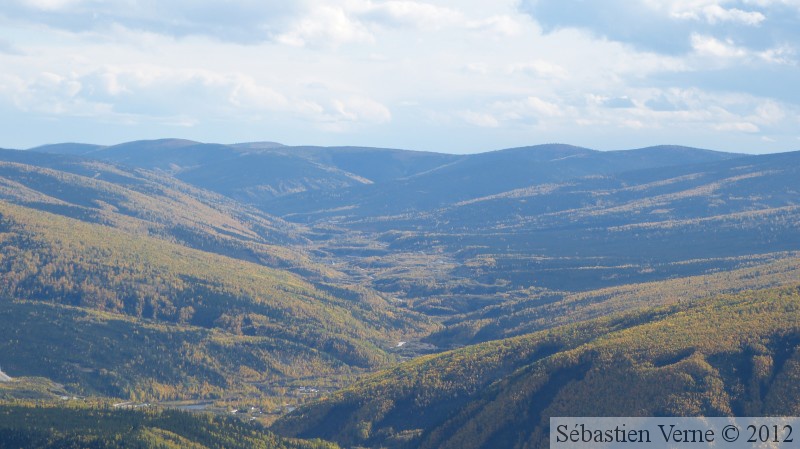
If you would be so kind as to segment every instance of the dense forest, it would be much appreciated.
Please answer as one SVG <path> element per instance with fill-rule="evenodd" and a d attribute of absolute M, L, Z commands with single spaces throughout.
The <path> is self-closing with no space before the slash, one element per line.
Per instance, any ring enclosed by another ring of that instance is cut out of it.
<path fill-rule="evenodd" d="M 0 404 L 0 448 L 7 449 L 130 449 L 239 449 L 335 449 L 336 445 L 319 441 L 305 441 L 281 438 L 257 426 L 245 424 L 233 418 L 214 416 L 207 414 L 201 415 L 172 410 L 160 410 L 152 408 L 133 409 L 116 409 L 107 404 L 79 405 L 57 405 L 27 401 Z"/>

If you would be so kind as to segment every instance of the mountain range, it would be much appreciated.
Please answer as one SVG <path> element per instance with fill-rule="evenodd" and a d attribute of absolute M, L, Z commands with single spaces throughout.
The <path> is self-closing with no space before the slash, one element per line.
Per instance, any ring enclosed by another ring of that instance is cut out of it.
<path fill-rule="evenodd" d="M 45 379 L 77 395 L 166 404 L 211 404 L 214 411 L 252 407 L 266 412 L 253 417 L 283 437 L 328 439 L 347 447 L 545 447 L 548 417 L 598 413 L 610 415 L 794 414 L 800 408 L 797 315 L 800 266 L 800 152 L 749 155 L 673 146 L 607 152 L 555 143 L 466 155 L 375 148 L 288 146 L 272 142 L 209 144 L 174 138 L 108 146 L 68 143 L 0 153 L 0 366 L 21 385 L 48 385 L 31 379 Z M 42 396 L 12 388 L 7 395 Z"/>

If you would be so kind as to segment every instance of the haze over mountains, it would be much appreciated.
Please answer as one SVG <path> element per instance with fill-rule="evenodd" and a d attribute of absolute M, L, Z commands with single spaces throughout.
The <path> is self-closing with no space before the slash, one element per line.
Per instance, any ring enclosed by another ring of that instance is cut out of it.
<path fill-rule="evenodd" d="M 704 259 L 715 260 L 798 247 L 790 223 L 796 211 L 796 153 L 753 156 L 670 146 L 611 152 L 602 152 L 564 145 L 544 145 L 469 155 L 457 155 L 350 147 L 287 147 L 272 143 L 229 146 L 176 140 L 134 142 L 99 148 L 76 144 L 43 147 L 35 150 L 79 154 L 90 158 L 165 172 L 191 184 L 255 206 L 265 212 L 299 224 L 334 226 L 373 235 L 370 251 L 404 253 L 442 249 L 446 261 L 479 263 L 500 248 L 505 255 L 515 254 L 516 262 L 539 268 L 543 256 L 551 273 L 526 285 L 561 289 L 587 266 L 612 266 L 629 282 L 631 269 L 648 270 L 635 276 L 653 279 L 671 276 L 658 270 L 657 264 Z M 748 226 L 756 226 L 748 231 L 747 249 L 735 243 L 742 234 L 729 229 L 733 226 Z M 778 222 L 767 229 L 759 226 L 762 221 L 747 219 L 755 214 L 765 214 Z M 592 276 L 589 287 L 612 285 L 600 276 Z M 717 228 L 711 236 L 704 233 L 711 225 Z M 591 246 L 581 243 L 591 238 Z"/>
<path fill-rule="evenodd" d="M 390 184 L 389 191 L 408 190 L 437 197 L 429 201 L 444 204 L 450 200 L 483 196 L 537 183 L 567 179 L 593 174 L 615 173 L 637 169 L 723 160 L 741 155 L 677 147 L 655 147 L 625 152 L 602 152 L 564 145 L 545 145 L 489 152 L 472 155 L 457 155 L 412 151 L 356 147 L 290 147 L 270 142 L 227 145 L 209 144 L 177 139 L 164 139 L 152 141 L 137 141 L 106 147 L 83 144 L 59 144 L 36 147 L 32 151 L 76 155 L 143 168 L 165 171 L 193 184 L 232 195 L 249 193 L 251 199 L 258 202 L 281 196 L 302 192 L 378 184 Z M 447 192 L 440 188 L 463 182 L 460 190 Z M 393 205 L 397 209 L 409 205 Z"/>
<path fill-rule="evenodd" d="M 288 147 L 273 142 L 225 145 L 166 139 L 132 142 L 106 147 L 78 144 L 60 144 L 36 148 L 25 154 L 56 153 L 149 170 L 237 201 L 235 207 L 255 207 L 266 220 L 292 230 L 277 241 L 304 245 L 310 260 L 342 271 L 341 282 L 362 285 L 403 302 L 410 308 L 436 317 L 470 313 L 505 301 L 583 291 L 740 269 L 781 259 L 800 248 L 800 234 L 796 233 L 800 152 L 755 156 L 671 146 L 607 152 L 554 144 L 462 155 L 357 147 Z M 53 164 L 43 155 L 40 164 Z M 254 221 L 244 215 L 243 224 Z M 281 234 L 272 230 L 273 241 Z"/>
<path fill-rule="evenodd" d="M 554 144 L 462 155 L 360 147 L 291 147 L 271 142 L 226 145 L 169 139 L 113 145 L 55 144 L 24 151 L 0 150 L 0 317 L 0 365 L 12 378 L 44 377 L 83 394 L 156 402 L 186 400 L 271 409 L 268 423 L 301 403 L 312 403 L 279 420 L 273 429 L 286 436 L 323 437 L 343 444 L 376 447 L 542 447 L 545 419 L 555 412 L 585 413 L 575 398 L 589 390 L 616 392 L 618 379 L 630 379 L 655 400 L 650 408 L 640 408 L 632 398 L 610 404 L 607 413 L 794 413 L 800 402 L 791 385 L 798 377 L 798 324 L 794 318 L 800 261 L 800 151 L 757 156 L 671 146 L 607 152 Z M 711 314 L 721 325 L 696 334 Z M 664 345 L 649 337 L 660 332 L 674 336 Z M 313 400 L 329 393 L 329 400 L 314 406 Z M 25 338 L 22 328 L 38 330 Z"/>

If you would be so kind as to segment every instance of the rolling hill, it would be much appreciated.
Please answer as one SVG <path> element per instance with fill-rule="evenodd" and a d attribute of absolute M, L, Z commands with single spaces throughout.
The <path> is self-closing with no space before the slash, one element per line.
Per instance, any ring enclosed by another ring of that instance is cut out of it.
<path fill-rule="evenodd" d="M 34 152 L 78 155 L 94 159 L 165 172 L 198 187 L 226 195 L 238 200 L 261 206 L 273 198 L 308 191 L 329 191 L 357 185 L 371 184 L 411 175 L 434 168 L 459 157 L 434 153 L 352 147 L 325 148 L 317 147 L 289 147 L 270 142 L 232 145 L 209 144 L 179 139 L 161 139 L 148 141 L 136 141 L 105 147 L 82 144 L 59 144 L 33 148 Z"/>
<path fill-rule="evenodd" d="M 396 213 L 429 208 L 536 184 L 596 174 L 615 173 L 637 169 L 724 160 L 742 155 L 671 146 L 655 147 L 629 151 L 601 152 L 572 146 L 551 144 L 460 156 L 428 152 L 358 147 L 293 147 L 270 143 L 237 144 L 233 145 L 209 144 L 177 139 L 162 139 L 149 141 L 136 141 L 105 147 L 82 144 L 59 144 L 33 148 L 35 152 L 71 154 L 136 167 L 167 172 L 196 186 L 255 204 L 265 210 L 282 214 L 307 214 L 356 205 L 361 214 Z"/>
<path fill-rule="evenodd" d="M 290 198 L 275 199 L 264 207 L 273 213 L 308 222 L 323 219 L 333 219 L 348 222 L 366 218 L 418 213 L 437 209 L 452 204 L 529 186 L 563 181 L 593 175 L 605 175 L 639 169 L 725 160 L 742 156 L 740 155 L 679 147 L 662 147 L 628 151 L 604 152 L 566 145 L 551 144 L 479 153 L 453 159 L 439 166 L 408 176 L 373 185 L 356 186 L 339 191 L 312 191 L 298 194 L 292 202 Z"/>
<path fill-rule="evenodd" d="M 406 178 L 450 164 L 465 158 L 465 156 L 429 152 L 363 147 L 318 147 L 306 146 L 292 147 L 284 146 L 272 152 L 294 157 L 300 157 L 311 160 L 317 163 L 343 170 L 357 175 L 368 180 L 374 184 L 380 184 L 394 180 Z"/>

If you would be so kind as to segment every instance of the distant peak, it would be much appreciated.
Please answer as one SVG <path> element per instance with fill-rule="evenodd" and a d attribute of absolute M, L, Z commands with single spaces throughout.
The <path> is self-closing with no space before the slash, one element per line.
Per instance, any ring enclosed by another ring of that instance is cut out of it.
<path fill-rule="evenodd" d="M 164 148 L 178 147 L 202 144 L 199 142 L 186 139 L 172 138 L 162 138 L 164 139 L 140 140 L 134 141 L 121 144 L 116 146 L 127 145 L 137 145 L 146 144 L 152 147 L 166 147 Z"/>
<path fill-rule="evenodd" d="M 618 153 L 624 153 L 642 155 L 654 155 L 680 157 L 703 157 L 715 159 L 723 159 L 746 156 L 745 154 L 720 151 L 677 145 L 657 145 L 653 146 L 628 150 L 619 150 Z"/>
<path fill-rule="evenodd" d="M 659 151 L 664 152 L 664 151 L 679 152 L 709 152 L 722 153 L 719 151 L 711 150 L 693 147 L 684 146 L 680 145 L 668 145 L 658 145 L 628 150 L 621 150 L 624 151 L 653 152 Z"/>
<path fill-rule="evenodd" d="M 67 142 L 67 143 L 48 144 L 30 148 L 29 151 L 44 153 L 80 155 L 87 154 L 106 147 L 105 146 L 92 144 Z"/>
<path fill-rule="evenodd" d="M 537 159 L 542 158 L 546 158 L 550 159 L 589 155 L 598 151 L 596 150 L 566 144 L 554 143 L 549 144 L 544 144 L 529 146 L 511 148 L 476 154 L 488 157 L 497 156 L 519 156 L 532 157 Z"/>
<path fill-rule="evenodd" d="M 263 141 L 259 142 L 253 142 L 237 143 L 229 146 L 241 149 L 270 149 L 286 147 L 286 145 L 277 142 L 267 141 Z"/>
<path fill-rule="evenodd" d="M 597 151 L 587 148 L 568 144 L 560 143 L 549 143 L 545 144 L 540 144 L 528 146 L 510 148 L 498 151 L 524 152 L 522 151 L 555 151 L 578 152 L 593 152 Z"/>

